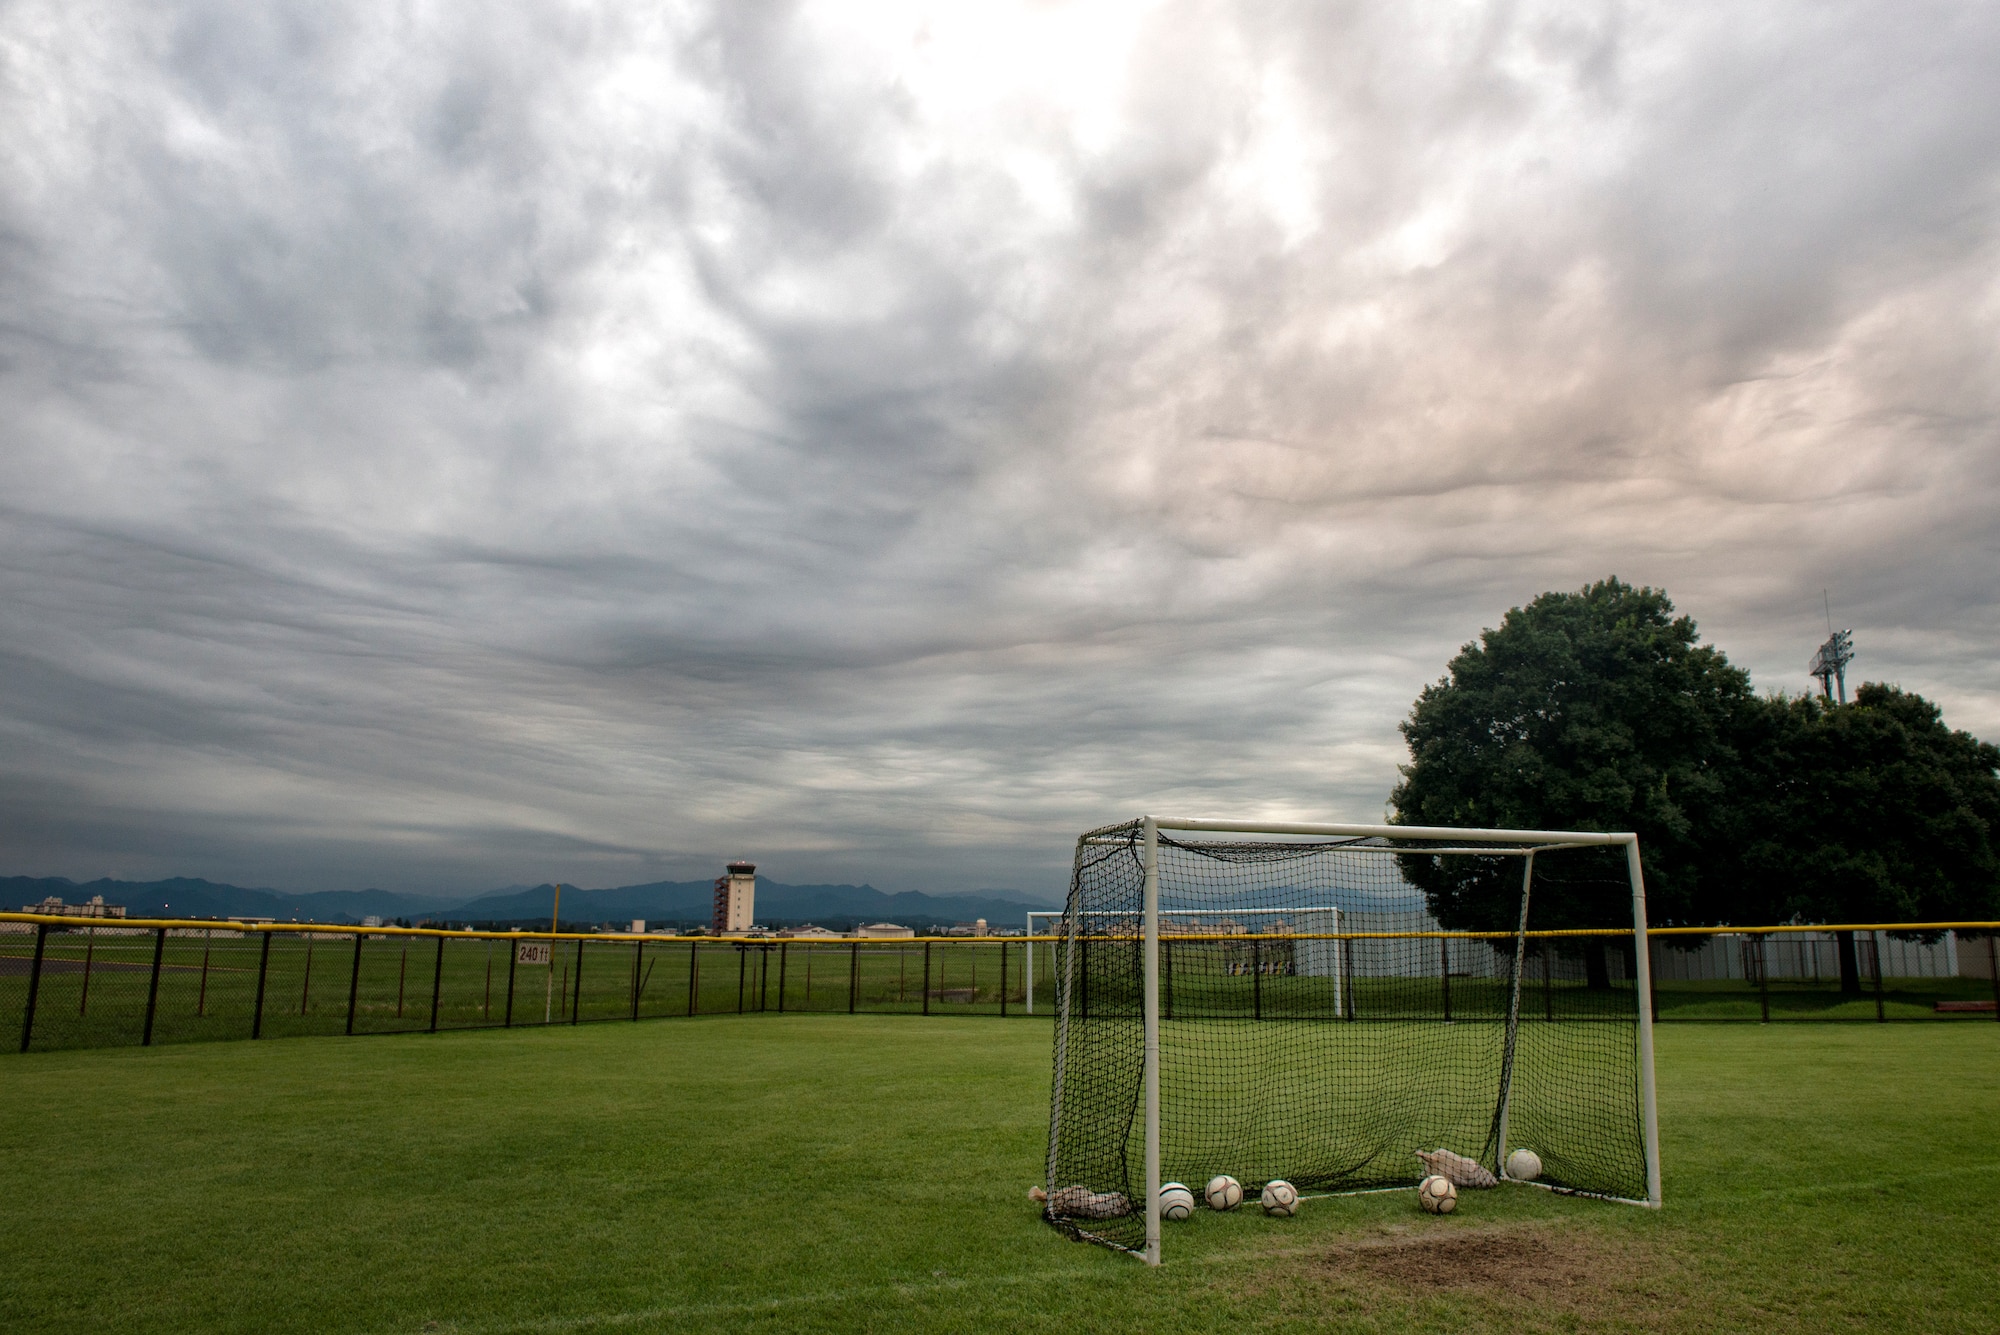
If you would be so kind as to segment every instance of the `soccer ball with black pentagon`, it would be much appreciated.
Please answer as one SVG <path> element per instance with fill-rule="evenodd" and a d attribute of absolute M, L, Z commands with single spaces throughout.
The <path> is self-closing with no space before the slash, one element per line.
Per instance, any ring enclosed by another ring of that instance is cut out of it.
<path fill-rule="evenodd" d="M 1204 1199 L 1209 1208 L 1219 1211 L 1234 1210 L 1244 1199 L 1243 1189 L 1237 1179 L 1227 1174 L 1218 1174 L 1207 1183 L 1204 1193 Z"/>
<path fill-rule="evenodd" d="M 1287 1181 L 1277 1179 L 1266 1183 L 1260 1194 L 1260 1204 L 1266 1216 L 1287 1217 L 1296 1214 L 1300 1198 L 1297 1189 Z"/>

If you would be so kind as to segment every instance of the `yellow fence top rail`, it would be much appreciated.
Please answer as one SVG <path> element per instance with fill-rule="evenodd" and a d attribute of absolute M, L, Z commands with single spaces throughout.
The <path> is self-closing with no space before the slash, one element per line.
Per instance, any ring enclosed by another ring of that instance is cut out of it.
<path fill-rule="evenodd" d="M 1798 924 L 1755 926 L 1685 926 L 1648 929 L 1647 936 L 1740 936 L 1784 933 L 1875 932 L 1931 933 L 1951 930 L 1983 934 L 2000 932 L 2000 922 L 1967 922 L 1936 923 Z M 1513 940 L 1518 934 L 1513 930 L 1470 931 L 1435 929 L 1412 931 L 1182 933 L 1161 932 L 1162 942 L 1408 940 L 1420 939 Z M 1521 934 L 1527 939 L 1628 938 L 1634 934 L 1631 928 L 1578 928 L 1529 931 Z M 1141 940 L 1139 932 L 1133 931 L 1091 931 L 1078 935 L 1092 940 Z M 1060 941 L 1066 938 L 1059 935 L 1028 938 L 1037 941 Z"/>
<path fill-rule="evenodd" d="M 865 937 L 844 935 L 781 937 L 775 934 L 751 935 L 684 935 L 661 933 L 602 932 L 554 932 L 546 930 L 473 929 L 434 927 L 367 926 L 306 922 L 258 922 L 229 919 L 198 919 L 102 917 L 0 911 L 0 922 L 19 922 L 77 929 L 120 928 L 281 933 L 309 933 L 342 935 L 443 937 L 447 939 L 504 939 L 606 942 L 861 945 L 903 942 L 965 944 L 1002 944 L 1027 940 L 1054 941 L 1060 937 L 966 936 Z"/>

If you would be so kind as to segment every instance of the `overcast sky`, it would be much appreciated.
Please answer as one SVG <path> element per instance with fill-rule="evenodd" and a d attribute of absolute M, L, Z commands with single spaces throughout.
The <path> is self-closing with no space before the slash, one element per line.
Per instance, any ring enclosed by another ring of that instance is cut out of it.
<path fill-rule="evenodd" d="M 1665 588 L 1762 688 L 1800 691 L 1826 616 L 1856 631 L 1856 672 L 1933 696 L 1953 725 L 2000 736 L 2000 7 L 1984 4 L 630 5 L 12 2 L 0 25 L 0 873 L 206 877 L 292 889 L 468 890 L 556 878 L 591 886 L 706 875 L 744 855 L 781 881 L 869 880 L 888 889 L 1059 888 L 1074 834 L 1139 812 L 1377 820 L 1404 751 L 1395 725 L 1459 646 L 1534 594 L 1612 575 Z"/>

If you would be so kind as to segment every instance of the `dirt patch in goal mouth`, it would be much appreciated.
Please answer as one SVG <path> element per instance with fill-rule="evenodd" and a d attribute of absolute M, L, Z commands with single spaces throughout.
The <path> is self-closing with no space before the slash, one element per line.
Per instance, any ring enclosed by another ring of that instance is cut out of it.
<path fill-rule="evenodd" d="M 1410 1292 L 1476 1293 L 1531 1299 L 1559 1307 L 1597 1308 L 1653 1271 L 1652 1259 L 1631 1241 L 1578 1229 L 1518 1228 L 1469 1230 L 1444 1227 L 1413 1235 L 1372 1239 L 1335 1247 L 1316 1266 L 1324 1278 L 1367 1281 Z"/>

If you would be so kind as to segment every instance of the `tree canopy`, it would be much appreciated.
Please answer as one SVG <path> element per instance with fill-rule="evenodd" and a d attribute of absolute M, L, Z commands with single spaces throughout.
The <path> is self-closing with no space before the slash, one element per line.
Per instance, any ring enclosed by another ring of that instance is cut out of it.
<path fill-rule="evenodd" d="M 1402 729 L 1412 756 L 1391 799 L 1393 822 L 1407 824 L 1634 831 L 1639 834 L 1655 921 L 1702 920 L 1726 880 L 1727 855 L 1714 840 L 1733 824 L 1727 809 L 1739 766 L 1734 744 L 1745 714 L 1758 708 L 1747 674 L 1699 639 L 1693 619 L 1677 615 L 1664 591 L 1630 586 L 1612 577 L 1577 592 L 1546 593 L 1509 613 L 1451 660 L 1447 677 L 1424 689 Z M 1518 892 L 1499 869 L 1474 867 L 1459 859 L 1418 864 L 1411 871 L 1446 927 L 1492 927 L 1494 897 L 1511 904 Z M 1537 895 L 1536 922 L 1543 927 L 1615 926 L 1627 921 L 1622 902 L 1586 885 L 1568 895 L 1554 882 Z"/>
<path fill-rule="evenodd" d="M 1447 677 L 1423 690 L 1402 727 L 1412 757 L 1390 799 L 1394 824 L 1636 831 L 1639 837 L 1653 924 L 1985 920 L 2000 917 L 2000 749 L 1946 726 L 1935 704 L 1891 685 L 1863 684 L 1850 706 L 1806 696 L 1754 696 L 1749 681 L 1659 590 L 1631 587 L 1612 577 L 1577 592 L 1547 593 L 1509 613 L 1451 660 Z M 1406 869 L 1447 928 L 1484 929 L 1505 921 L 1518 901 L 1518 871 L 1472 860 L 1411 858 Z M 1628 923 L 1620 868 L 1594 879 L 1536 875 L 1535 925 L 1546 928 L 1617 926 Z M 1843 941 L 1842 976 L 1852 982 L 1852 942 Z"/>
<path fill-rule="evenodd" d="M 1946 726 L 1937 705 L 1893 686 L 1867 682 L 1849 706 L 1833 705 L 1812 697 L 1769 700 L 1753 754 L 1756 818 L 1745 845 L 1746 882 L 1759 887 L 1754 911 L 1772 921 L 1851 922 L 1993 920 L 2000 907 L 2000 749 Z"/>

